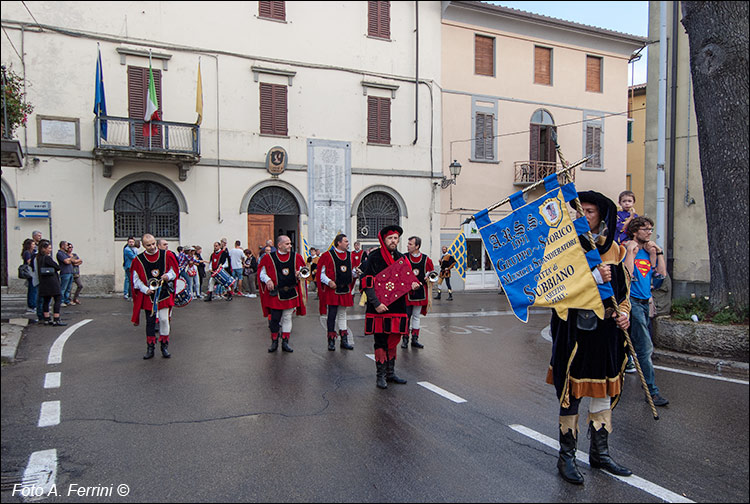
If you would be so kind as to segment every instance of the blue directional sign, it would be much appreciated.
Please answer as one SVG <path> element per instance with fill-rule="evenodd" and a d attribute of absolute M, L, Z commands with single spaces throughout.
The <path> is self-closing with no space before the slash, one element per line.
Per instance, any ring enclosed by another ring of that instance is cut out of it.
<path fill-rule="evenodd" d="M 50 218 L 51 206 L 51 202 L 47 201 L 18 201 L 18 214 L 19 218 Z"/>

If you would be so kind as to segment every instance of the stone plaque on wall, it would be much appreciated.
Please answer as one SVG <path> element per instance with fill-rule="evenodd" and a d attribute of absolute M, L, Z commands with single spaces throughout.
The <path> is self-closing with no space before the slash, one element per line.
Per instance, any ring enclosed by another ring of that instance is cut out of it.
<path fill-rule="evenodd" d="M 350 236 L 351 177 L 351 167 L 350 146 L 349 142 L 342 142 L 319 140 L 308 140 L 308 175 L 309 199 L 311 208 L 308 223 L 309 241 L 311 246 L 319 247 L 325 250 L 330 244 L 337 233 L 342 232 Z"/>

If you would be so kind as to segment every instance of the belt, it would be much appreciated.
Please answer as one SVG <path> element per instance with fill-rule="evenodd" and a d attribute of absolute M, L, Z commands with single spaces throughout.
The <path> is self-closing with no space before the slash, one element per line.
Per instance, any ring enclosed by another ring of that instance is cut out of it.
<path fill-rule="evenodd" d="M 649 299 L 644 300 L 639 298 L 631 297 L 631 301 L 641 304 L 649 304 Z"/>

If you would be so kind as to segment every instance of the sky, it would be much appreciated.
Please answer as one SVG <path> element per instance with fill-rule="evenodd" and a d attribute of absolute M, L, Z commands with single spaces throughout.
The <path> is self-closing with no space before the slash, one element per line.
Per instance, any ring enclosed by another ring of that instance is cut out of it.
<path fill-rule="evenodd" d="M 648 37 L 648 1 L 497 1 L 489 2 L 490 3 L 565 20 L 639 36 Z M 647 56 L 647 50 L 643 50 L 641 59 L 630 66 L 634 68 L 634 76 L 629 69 L 628 85 L 645 83 L 647 76 L 646 66 Z"/>

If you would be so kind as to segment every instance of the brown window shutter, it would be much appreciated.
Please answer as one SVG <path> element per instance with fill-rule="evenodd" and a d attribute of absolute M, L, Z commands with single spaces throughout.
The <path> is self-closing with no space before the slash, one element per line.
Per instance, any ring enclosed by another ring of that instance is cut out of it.
<path fill-rule="evenodd" d="M 530 147 L 529 156 L 531 161 L 539 161 L 540 153 L 540 146 L 541 126 L 537 124 L 530 124 Z"/>
<path fill-rule="evenodd" d="M 260 130 L 261 134 L 274 134 L 273 102 L 273 86 L 270 84 L 260 83 Z"/>
<path fill-rule="evenodd" d="M 601 128 L 593 125 L 588 125 L 586 129 L 586 156 L 592 156 L 586 163 L 585 167 L 594 168 L 601 168 Z"/>
<path fill-rule="evenodd" d="M 390 39 L 390 1 L 381 1 L 378 2 L 380 10 L 379 15 L 379 27 L 380 37 Z M 390 111 L 390 101 L 388 106 Z"/>
<path fill-rule="evenodd" d="M 556 162 L 557 157 L 557 153 L 555 147 L 555 141 L 554 143 L 552 132 L 556 132 L 556 126 L 547 126 L 548 130 L 547 141 L 547 161 L 552 162 Z"/>
<path fill-rule="evenodd" d="M 367 127 L 367 133 L 368 143 L 377 143 L 378 137 L 378 103 L 376 97 L 368 96 L 368 104 Z"/>
<path fill-rule="evenodd" d="M 390 144 L 390 117 L 391 99 L 368 96 L 368 110 L 367 129 L 368 143 Z"/>
<path fill-rule="evenodd" d="M 272 18 L 272 3 L 274 2 L 268 1 L 259 1 L 259 17 Z"/>
<path fill-rule="evenodd" d="M 586 61 L 586 91 L 598 92 L 602 91 L 601 81 L 602 61 L 601 57 L 587 56 Z"/>
<path fill-rule="evenodd" d="M 379 98 L 379 135 L 381 143 L 387 144 L 391 143 L 390 131 L 391 121 L 391 100 L 388 98 Z"/>
<path fill-rule="evenodd" d="M 287 114 L 288 110 L 287 103 L 287 87 L 282 85 L 273 85 L 274 91 L 274 117 L 275 121 L 274 134 L 286 136 L 288 134 L 287 119 Z"/>
<path fill-rule="evenodd" d="M 142 121 L 135 126 L 134 131 L 135 137 L 131 143 L 136 146 L 144 147 L 149 145 L 148 138 L 144 137 L 143 132 L 142 123 L 145 115 L 148 96 L 149 73 L 148 68 L 128 66 L 127 72 L 128 80 L 128 117 L 134 119 Z M 162 107 L 162 92 L 161 71 L 154 68 L 153 72 L 160 118 L 164 119 Z M 151 138 L 151 146 L 161 146 L 161 127 L 159 127 L 159 133 Z"/>
<path fill-rule="evenodd" d="M 534 82 L 537 84 L 551 85 L 551 58 L 552 50 L 549 48 L 535 46 L 534 53 L 535 51 L 535 67 Z"/>
<path fill-rule="evenodd" d="M 368 36 L 378 36 L 378 1 L 368 1 Z"/>
<path fill-rule="evenodd" d="M 368 35 L 374 37 L 390 39 L 390 2 L 386 1 L 368 1 Z"/>
<path fill-rule="evenodd" d="M 477 113 L 475 120 L 475 159 L 485 159 L 485 143 L 483 137 L 485 129 L 485 114 Z"/>
<path fill-rule="evenodd" d="M 285 1 L 273 1 L 273 11 L 272 15 L 274 19 L 285 20 Z"/>
<path fill-rule="evenodd" d="M 475 73 L 481 75 L 494 76 L 494 38 L 480 35 L 475 35 Z"/>
<path fill-rule="evenodd" d="M 285 1 L 259 1 L 259 17 L 280 20 L 285 21 Z"/>
<path fill-rule="evenodd" d="M 485 133 L 484 137 L 485 149 L 485 159 L 490 160 L 494 160 L 494 116 L 488 113 L 485 117 Z"/>

